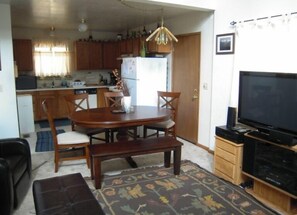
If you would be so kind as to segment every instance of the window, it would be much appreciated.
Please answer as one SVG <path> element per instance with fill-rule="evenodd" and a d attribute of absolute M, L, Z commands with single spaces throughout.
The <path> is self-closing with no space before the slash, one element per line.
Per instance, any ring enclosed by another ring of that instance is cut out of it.
<path fill-rule="evenodd" d="M 35 72 L 36 76 L 42 76 L 40 77 L 49 76 L 64 76 L 69 74 L 70 72 L 70 54 L 67 42 L 63 43 L 43 42 L 35 42 L 34 45 L 34 64 Z"/>

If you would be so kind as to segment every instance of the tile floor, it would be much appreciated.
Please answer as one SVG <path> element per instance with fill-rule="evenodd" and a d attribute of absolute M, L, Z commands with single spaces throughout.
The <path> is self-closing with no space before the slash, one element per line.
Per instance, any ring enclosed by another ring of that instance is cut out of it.
<path fill-rule="evenodd" d="M 32 133 L 29 138 L 25 138 L 29 141 L 31 150 L 32 158 L 32 181 L 45 178 L 68 174 L 72 173 L 79 172 L 85 177 L 90 176 L 90 171 L 87 167 L 85 162 L 82 160 L 64 162 L 60 165 L 59 170 L 56 174 L 54 171 L 53 152 L 35 152 L 36 137 L 36 133 Z M 212 172 L 213 170 L 213 155 L 209 153 L 205 150 L 193 144 L 186 141 L 180 139 L 184 144 L 182 151 L 182 160 L 190 160 L 198 164 L 202 167 Z M 112 174 L 117 173 L 122 170 L 131 168 L 124 159 L 114 159 L 112 160 L 104 161 L 102 166 L 102 170 L 104 174 Z M 163 153 L 158 153 L 156 154 L 147 155 L 141 156 L 137 156 L 133 157 L 139 167 L 155 165 L 161 165 L 163 162 Z M 33 198 L 32 191 L 32 187 L 30 187 L 28 192 L 24 200 L 18 209 L 13 213 L 17 215 L 35 214 Z M 36 124 L 36 132 L 42 130 L 49 130 L 49 128 L 40 128 L 38 124 Z M 68 126 L 57 127 L 66 131 L 68 131 L 72 128 Z"/>

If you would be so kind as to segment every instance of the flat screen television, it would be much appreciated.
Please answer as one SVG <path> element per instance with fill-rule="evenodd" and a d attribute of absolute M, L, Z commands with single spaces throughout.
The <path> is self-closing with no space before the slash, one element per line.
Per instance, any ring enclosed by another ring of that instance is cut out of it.
<path fill-rule="evenodd" d="M 239 122 L 253 127 L 257 129 L 256 133 L 261 134 L 259 133 L 265 134 L 264 137 L 281 144 L 292 145 L 296 145 L 297 137 L 297 74 L 262 72 L 240 71 L 239 90 L 238 117 Z"/>

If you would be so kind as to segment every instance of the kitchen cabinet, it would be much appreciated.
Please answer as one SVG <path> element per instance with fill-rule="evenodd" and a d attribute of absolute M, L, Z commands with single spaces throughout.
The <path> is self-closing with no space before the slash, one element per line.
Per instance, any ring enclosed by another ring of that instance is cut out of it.
<path fill-rule="evenodd" d="M 52 111 L 52 115 L 54 119 L 63 118 L 67 118 L 68 116 L 67 104 L 64 98 L 65 96 L 70 94 L 74 94 L 74 93 L 73 89 L 66 89 L 64 90 L 47 90 L 27 92 L 18 92 L 17 95 L 30 94 L 32 95 L 33 103 L 33 105 L 34 121 L 45 120 L 47 120 L 47 117 L 43 110 L 42 103 L 45 99 L 48 101 L 48 104 Z"/>
<path fill-rule="evenodd" d="M 119 55 L 119 56 L 122 55 L 128 55 L 133 54 L 133 49 L 134 41 L 137 39 L 126 39 L 118 41 Z"/>
<path fill-rule="evenodd" d="M 47 120 L 47 117 L 43 110 L 42 106 L 42 102 L 46 99 L 52 111 L 52 115 L 54 119 L 65 118 L 69 117 L 68 116 L 68 111 L 66 102 L 64 97 L 67 95 L 71 95 L 75 94 L 73 89 L 69 89 L 65 88 L 67 89 L 54 89 L 35 91 L 17 92 L 17 95 L 21 95 L 28 94 L 32 95 L 33 103 L 33 107 L 34 121 L 45 120 Z M 104 92 L 106 92 L 110 90 L 106 87 L 107 88 L 97 88 L 97 107 L 105 107 L 105 103 Z"/>
<path fill-rule="evenodd" d="M 18 67 L 18 71 L 23 72 L 33 71 L 33 56 L 32 41 L 27 39 L 14 39 L 13 42 L 13 48 L 14 62 L 15 60 Z"/>
<path fill-rule="evenodd" d="M 104 42 L 103 45 L 103 68 L 106 69 L 119 69 L 120 67 L 120 61 L 117 60 L 117 57 L 119 57 L 118 44 L 117 42 Z"/>
<path fill-rule="evenodd" d="M 108 92 L 110 90 L 107 88 L 98 88 L 97 91 L 97 106 L 100 107 L 105 107 L 105 101 L 104 92 Z"/>
<path fill-rule="evenodd" d="M 76 41 L 75 44 L 75 51 L 76 69 L 79 70 L 93 70 L 102 69 L 102 43 L 98 42 L 80 41 Z"/>
<path fill-rule="evenodd" d="M 64 97 L 67 95 L 74 95 L 74 91 L 72 90 L 59 90 L 57 91 L 56 92 L 56 96 L 58 99 L 58 108 L 56 117 L 59 118 L 67 118 L 69 114 L 68 115 L 68 110 L 66 101 Z"/>
<path fill-rule="evenodd" d="M 56 98 L 56 92 L 51 90 L 47 90 L 49 91 L 40 91 L 36 94 L 37 96 L 37 106 L 36 104 L 37 112 L 37 118 L 34 119 L 35 121 L 40 120 L 45 120 L 47 119 L 47 115 L 46 114 L 43 110 L 42 103 L 45 100 L 47 100 L 47 103 L 52 112 L 52 114 L 51 112 L 53 118 L 57 118 L 59 106 L 58 107 L 58 102 Z"/>
<path fill-rule="evenodd" d="M 134 57 L 139 56 L 140 56 L 140 51 L 142 43 L 146 44 L 145 43 L 145 38 L 136 38 L 132 40 L 132 44 L 133 50 L 132 48 L 132 53 Z"/>
<path fill-rule="evenodd" d="M 215 145 L 214 162 L 214 173 L 218 176 L 237 185 L 245 181 L 245 177 L 242 173 L 242 165 L 243 147 L 243 143 L 240 144 L 232 142 L 220 137 L 216 136 L 215 138 L 215 142 L 216 146 Z"/>
<path fill-rule="evenodd" d="M 153 40 L 151 41 L 146 42 L 147 44 L 147 52 L 150 53 L 170 53 L 172 49 L 172 44 L 173 43 L 169 42 L 165 45 L 159 45 Z"/>

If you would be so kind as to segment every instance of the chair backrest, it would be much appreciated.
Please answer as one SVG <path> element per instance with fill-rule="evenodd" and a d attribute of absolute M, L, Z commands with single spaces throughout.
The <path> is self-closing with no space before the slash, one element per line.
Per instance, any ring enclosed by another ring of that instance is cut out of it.
<path fill-rule="evenodd" d="M 120 107 L 121 105 L 121 100 L 124 96 L 122 92 L 104 92 L 105 103 L 106 107 Z"/>
<path fill-rule="evenodd" d="M 50 126 L 53 139 L 55 149 L 57 149 L 58 142 L 57 141 L 57 133 L 56 128 L 54 122 L 54 120 L 52 116 L 52 111 L 49 106 L 47 101 L 46 99 L 42 101 L 42 107 L 44 112 L 46 113 L 48 120 Z"/>
<path fill-rule="evenodd" d="M 158 107 L 163 108 L 171 109 L 172 111 L 172 115 L 171 117 L 174 122 L 175 120 L 177 115 L 178 109 L 179 98 L 181 93 L 179 92 L 170 92 L 158 91 Z"/>
<path fill-rule="evenodd" d="M 65 98 L 68 110 L 69 115 L 70 114 L 76 111 L 83 110 L 89 110 L 89 107 L 88 94 L 84 93 L 82 94 L 67 95 L 63 98 Z"/>

